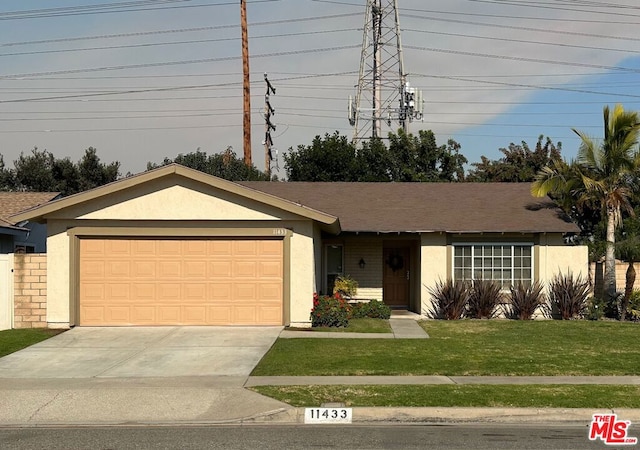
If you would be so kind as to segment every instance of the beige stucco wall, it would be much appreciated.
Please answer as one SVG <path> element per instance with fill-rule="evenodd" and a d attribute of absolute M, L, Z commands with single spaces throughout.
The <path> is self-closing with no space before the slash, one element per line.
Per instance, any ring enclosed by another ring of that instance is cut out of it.
<path fill-rule="evenodd" d="M 420 263 L 420 274 L 421 278 L 420 297 L 421 301 L 419 314 L 426 316 L 431 306 L 431 297 L 429 290 L 434 288 L 439 281 L 444 281 L 450 276 L 447 241 L 447 235 L 438 233 L 421 234 Z"/>
<path fill-rule="evenodd" d="M 50 327 L 67 327 L 72 324 L 71 315 L 72 315 L 70 297 L 70 249 L 69 247 L 70 239 L 67 233 L 67 224 L 65 221 L 55 220 L 47 222 L 47 231 L 48 235 L 47 242 L 47 321 Z"/>
<path fill-rule="evenodd" d="M 311 220 L 294 215 L 260 203 L 260 213 L 249 207 L 229 205 L 230 200 L 207 199 L 196 192 L 192 199 L 182 187 L 165 189 L 158 195 L 144 195 L 135 199 L 130 195 L 122 204 L 109 206 L 90 204 L 74 208 L 75 212 L 82 213 L 77 217 L 48 220 L 47 257 L 48 276 L 47 291 L 47 321 L 50 326 L 65 326 L 74 325 L 75 315 L 75 300 L 72 296 L 71 238 L 67 231 L 79 227 L 112 227 L 116 225 L 143 230 L 153 229 L 158 237 L 158 229 L 166 228 L 174 235 L 179 235 L 183 226 L 185 230 L 194 225 L 184 221 L 196 221 L 199 228 L 210 228 L 215 236 L 224 235 L 224 230 L 235 230 L 243 228 L 287 228 L 293 231 L 290 239 L 289 286 L 285 286 L 290 294 L 289 314 L 292 325 L 305 326 L 310 324 L 310 312 L 315 284 L 317 262 L 315 253 L 314 236 L 320 233 Z M 254 201 L 237 198 L 240 205 Z M 208 210 L 207 222 L 203 221 L 203 210 Z M 170 216 L 171 221 L 159 219 Z M 224 198 L 228 193 L 220 193 Z"/>
<path fill-rule="evenodd" d="M 299 327 L 310 326 L 310 314 L 313 304 L 313 294 L 315 291 L 315 268 L 316 260 L 314 254 L 314 227 L 311 221 L 297 223 L 294 227 L 294 234 L 291 239 L 291 280 L 290 325 Z"/>
<path fill-rule="evenodd" d="M 589 275 L 588 258 L 588 250 L 586 246 L 581 246 L 565 245 L 561 234 L 547 234 L 539 236 L 539 244 L 536 248 L 537 264 L 538 271 L 537 276 L 540 281 L 546 285 L 555 276 L 559 274 L 567 274 L 571 273 L 575 276 L 581 276 L 587 280 Z"/>

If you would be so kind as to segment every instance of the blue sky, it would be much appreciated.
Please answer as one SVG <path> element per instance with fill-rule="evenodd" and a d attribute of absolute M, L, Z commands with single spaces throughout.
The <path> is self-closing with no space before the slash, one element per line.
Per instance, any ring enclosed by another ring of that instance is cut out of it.
<path fill-rule="evenodd" d="M 94 145 L 103 161 L 120 160 L 123 173 L 143 171 L 147 163 L 200 149 L 209 153 L 222 152 L 229 146 L 242 155 L 242 116 L 239 0 L 5 0 L 0 3 L 0 151 L 7 165 L 34 147 L 51 151 L 57 157 L 80 158 L 86 148 Z M 533 145 L 541 133 L 563 143 L 563 155 L 574 158 L 579 142 L 571 130 L 572 126 L 597 137 L 602 134 L 602 107 L 620 102 L 629 110 L 640 109 L 638 39 L 634 31 L 640 23 L 640 7 L 632 0 L 589 1 L 571 0 L 523 1 L 504 0 L 399 0 L 405 68 L 413 86 L 424 91 L 425 121 L 411 123 L 411 131 L 433 129 L 440 144 L 455 138 L 471 163 L 483 156 L 500 158 L 499 148 L 524 140 Z M 327 1 L 307 0 L 248 1 L 252 83 L 252 140 L 254 164 L 264 168 L 262 145 L 265 71 L 278 91 L 270 100 L 276 110 L 274 142 L 281 156 L 288 148 L 310 143 L 314 136 L 337 131 L 350 137 L 353 132 L 346 119 L 347 98 L 355 93 L 366 2 L 362 0 Z"/>

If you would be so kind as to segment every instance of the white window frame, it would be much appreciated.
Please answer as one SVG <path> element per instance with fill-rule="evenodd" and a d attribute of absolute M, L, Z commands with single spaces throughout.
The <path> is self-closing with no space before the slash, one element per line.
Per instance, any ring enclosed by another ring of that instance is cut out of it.
<path fill-rule="evenodd" d="M 514 254 L 514 247 L 531 247 L 531 283 L 534 283 L 537 278 L 535 268 L 535 244 L 532 242 L 459 242 L 452 244 L 451 267 L 451 278 L 456 281 L 455 272 L 456 267 L 455 260 L 456 247 L 471 247 L 471 280 L 475 280 L 475 269 L 474 265 L 475 253 L 475 247 L 486 246 L 499 246 L 504 247 L 511 246 L 511 284 L 513 286 L 515 269 L 514 264 L 515 255 Z M 502 290 L 507 290 L 510 288 L 502 286 Z"/>

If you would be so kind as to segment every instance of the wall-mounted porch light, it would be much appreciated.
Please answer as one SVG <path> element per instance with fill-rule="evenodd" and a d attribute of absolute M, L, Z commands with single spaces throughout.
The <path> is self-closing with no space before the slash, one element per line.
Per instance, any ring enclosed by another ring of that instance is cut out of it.
<path fill-rule="evenodd" d="M 364 269 L 366 265 L 366 263 L 363 258 L 361 258 L 358 264 L 361 269 Z"/>

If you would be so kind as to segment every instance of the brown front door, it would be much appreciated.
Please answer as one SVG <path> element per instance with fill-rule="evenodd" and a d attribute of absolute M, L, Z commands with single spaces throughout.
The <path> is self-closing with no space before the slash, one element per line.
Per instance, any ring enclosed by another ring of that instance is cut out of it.
<path fill-rule="evenodd" d="M 391 307 L 409 307 L 410 285 L 409 278 L 410 280 L 410 259 L 410 248 L 385 248 L 383 254 L 384 260 L 383 283 L 383 297 L 384 303 Z"/>

